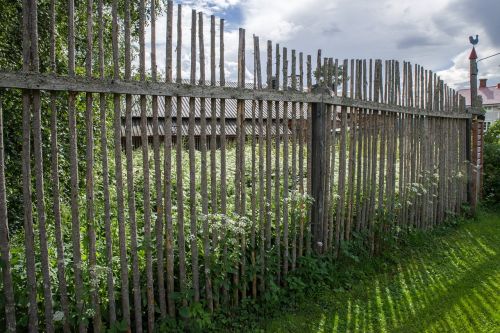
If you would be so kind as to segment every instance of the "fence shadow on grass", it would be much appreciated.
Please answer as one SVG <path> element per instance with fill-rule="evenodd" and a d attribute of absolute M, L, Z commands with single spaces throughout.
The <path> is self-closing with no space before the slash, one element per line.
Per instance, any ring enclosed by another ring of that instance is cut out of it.
<path fill-rule="evenodd" d="M 439 249 L 428 248 L 425 255 L 421 255 L 423 249 L 413 249 L 411 257 L 403 260 L 387 273 L 375 276 L 372 280 L 366 279 L 349 291 L 331 292 L 317 296 L 313 304 L 307 304 L 307 309 L 301 308 L 300 313 L 279 318 L 279 327 L 270 327 L 269 331 L 290 332 L 450 332 L 480 332 L 494 325 L 493 318 L 500 309 L 499 304 L 500 285 L 495 278 L 500 260 L 500 254 L 495 250 L 498 242 L 492 237 L 464 234 L 459 241 L 441 239 Z"/>

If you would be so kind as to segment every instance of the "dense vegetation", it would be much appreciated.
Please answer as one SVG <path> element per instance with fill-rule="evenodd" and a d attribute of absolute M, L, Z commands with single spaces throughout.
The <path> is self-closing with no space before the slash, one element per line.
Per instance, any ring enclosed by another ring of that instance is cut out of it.
<path fill-rule="evenodd" d="M 500 121 L 497 120 L 496 122 L 492 124 L 487 132 L 486 132 L 484 140 L 484 198 L 487 205 L 500 205 L 500 131 Z"/>

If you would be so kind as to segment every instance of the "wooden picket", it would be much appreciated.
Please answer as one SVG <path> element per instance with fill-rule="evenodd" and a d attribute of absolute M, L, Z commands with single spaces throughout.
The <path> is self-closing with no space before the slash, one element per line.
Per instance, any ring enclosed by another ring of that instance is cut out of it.
<path fill-rule="evenodd" d="M 202 303 L 210 313 L 221 307 L 236 306 L 249 296 L 257 299 L 275 284 L 286 286 L 291 272 L 300 268 L 304 256 L 318 255 L 336 258 L 343 255 L 343 245 L 361 236 L 368 251 L 374 254 L 382 248 L 384 235 L 434 227 L 460 212 L 464 203 L 471 202 L 471 186 L 481 186 L 467 161 L 478 155 L 478 140 L 484 130 L 475 113 L 465 111 L 465 101 L 434 73 L 407 61 L 324 58 L 320 49 L 315 65 L 311 56 L 267 41 L 265 50 L 266 79 L 262 83 L 261 42 L 257 35 L 247 44 L 245 29 L 239 29 L 237 76 L 226 78 L 224 21 L 191 10 L 189 82 L 183 80 L 183 7 L 168 1 L 166 7 L 166 41 L 157 42 L 158 2 L 125 0 L 123 10 L 117 0 L 112 3 L 68 0 L 66 59 L 58 59 L 56 1 L 50 0 L 50 48 L 49 73 L 39 72 L 37 1 L 23 0 L 23 68 L 21 72 L 0 72 L 0 88 L 22 89 L 22 145 L 23 225 L 26 284 L 18 287 L 12 279 L 11 242 L 9 235 L 1 94 L 0 99 L 0 239 L 5 319 L 0 327 L 8 332 L 27 331 L 102 332 L 117 325 L 136 332 L 151 331 L 167 317 L 186 319 L 186 308 Z M 77 51 L 75 9 L 86 7 L 85 48 Z M 112 76 L 107 77 L 105 42 L 111 40 Z M 25 288 L 28 305 L 18 305 L 14 289 Z M 165 45 L 165 64 L 157 63 L 159 45 Z M 105 28 L 105 14 L 111 10 L 111 33 Z M 20 323 L 15 314 L 25 310 L 29 322 Z M 68 74 L 58 73 L 57 63 L 67 62 Z M 44 136 L 42 124 L 50 123 L 49 138 Z M 77 52 L 85 53 L 85 63 L 77 63 Z M 209 22 L 209 40 L 205 41 L 205 22 Z M 54 312 L 62 313 L 62 320 L 54 320 Z M 140 160 L 135 140 L 140 138 Z M 137 136 L 135 118 L 141 119 Z M 69 159 L 69 165 L 59 163 L 61 158 Z M 132 35 L 138 25 L 138 41 Z M 253 60 L 246 57 L 252 48 Z M 254 87 L 245 84 L 251 77 Z M 85 75 L 76 74 L 83 67 Z M 150 41 L 146 40 L 149 25 Z"/>

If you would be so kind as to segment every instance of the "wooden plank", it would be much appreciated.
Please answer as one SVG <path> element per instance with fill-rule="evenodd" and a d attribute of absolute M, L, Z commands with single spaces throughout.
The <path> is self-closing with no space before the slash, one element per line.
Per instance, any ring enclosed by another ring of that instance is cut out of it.
<path fill-rule="evenodd" d="M 119 94 L 114 94 L 113 98 L 114 112 L 114 120 L 113 124 L 114 140 L 115 174 L 115 178 L 117 209 L 117 216 L 119 232 L 120 266 L 121 299 L 123 322 L 125 322 L 129 331 L 131 326 L 129 292 L 128 264 L 126 238 L 124 208 L 124 201 L 123 178 L 121 132 L 122 128 L 121 99 Z M 119 62 L 119 51 L 118 42 L 119 38 L 118 33 L 119 29 L 118 24 L 118 0 L 113 0 L 112 9 L 112 35 L 113 57 L 113 78 L 118 79 L 120 75 Z"/>
<path fill-rule="evenodd" d="M 197 223 L 196 200 L 189 200 L 189 205 L 190 211 L 189 215 L 190 219 L 190 241 L 191 261 L 193 294 L 194 302 L 200 302 L 199 272 L 198 255 Z M 188 133 L 189 155 L 189 169 L 190 179 L 189 183 L 190 193 L 190 198 L 196 198 L 196 169 L 195 146 L 195 98 L 189 97 L 189 122 Z M 196 11 L 193 8 L 191 18 L 191 48 L 190 85 L 196 85 L 196 55 L 197 51 L 196 46 L 197 15 Z"/>
<path fill-rule="evenodd" d="M 154 174 L 156 197 L 156 210 L 155 229 L 156 251 L 157 284 L 158 288 L 158 300 L 160 308 L 160 318 L 165 319 L 167 315 L 166 297 L 164 275 L 165 271 L 164 266 L 164 245 L 163 240 L 164 218 L 163 191 L 160 149 L 159 122 L 158 115 L 158 96 L 152 96 L 153 126 L 153 146 Z M 151 22 L 150 40 L 151 54 L 151 75 L 152 81 L 157 81 L 156 45 L 156 2 L 152 0 L 150 4 Z M 150 308 L 149 310 L 150 303 L 148 298 L 148 320 L 150 322 Z M 150 325 L 148 321 L 148 329 Z"/>
<path fill-rule="evenodd" d="M 13 283 L 11 271 L 9 233 L 7 206 L 6 186 L 5 181 L 5 160 L 4 153 L 5 149 L 4 145 L 3 124 L 3 118 L 2 99 L 0 94 L 0 249 L 1 259 L 3 264 L 2 269 L 3 294 L 5 299 L 5 328 L 7 333 L 16 333 L 16 327 L 15 302 Z"/>
<path fill-rule="evenodd" d="M 347 188 L 347 212 L 345 230 L 345 238 L 348 242 L 350 239 L 355 203 L 354 189 L 355 181 L 356 163 L 355 156 L 356 158 L 357 126 L 357 112 L 352 106 L 349 110 L 349 139 L 348 172 L 347 177 L 348 181 Z M 350 86 L 349 93 L 351 98 L 354 98 L 355 66 L 354 59 L 351 59 L 350 70 Z"/>
<path fill-rule="evenodd" d="M 217 153 L 216 155 L 217 147 L 217 131 L 215 130 L 217 127 L 217 99 L 211 97 L 210 101 L 211 111 L 211 119 L 210 152 L 210 185 L 211 207 L 211 214 L 217 214 L 218 210 L 217 189 Z M 216 83 L 216 27 L 215 16 L 211 14 L 210 27 L 210 85 L 215 87 Z M 212 236 L 212 247 L 215 249 L 217 245 L 218 237 L 217 231 L 213 227 Z M 217 296 L 217 290 L 212 290 L 215 292 L 214 299 L 215 306 L 218 302 Z"/>
<path fill-rule="evenodd" d="M 283 248 L 283 277 L 285 280 L 288 274 L 289 266 L 289 209 L 288 205 L 289 191 L 289 135 L 288 131 L 289 127 L 288 120 L 288 102 L 284 102 L 283 105 Z M 288 90 L 288 52 L 285 46 L 283 49 L 283 90 Z"/>
<path fill-rule="evenodd" d="M 299 167 L 299 192 L 302 196 L 305 192 L 304 183 L 305 172 L 304 167 L 304 149 L 307 145 L 306 124 L 305 125 L 304 103 L 299 103 L 299 120 L 298 139 L 299 153 L 298 159 Z M 302 214 L 300 214 L 299 227 L 298 243 L 297 256 L 299 258 L 303 256 L 304 242 L 304 222 L 302 218 Z M 303 61 L 303 54 L 301 51 L 299 54 L 299 85 L 298 89 L 302 92 L 304 88 Z"/>
<path fill-rule="evenodd" d="M 227 195 L 227 189 L 226 185 L 227 181 L 226 174 L 226 138 L 225 115 L 225 100 L 221 98 L 220 102 L 221 114 L 220 113 L 221 125 L 221 172 L 221 214 L 227 214 L 227 205 L 226 201 Z M 224 50 L 224 20 L 220 19 L 220 57 L 219 62 L 220 75 L 219 79 L 221 87 L 225 85 L 225 73 Z M 223 284 L 222 288 L 224 303 L 227 305 L 229 301 L 228 289 Z M 227 246 L 225 242 L 223 250 L 223 255 L 224 267 L 227 267 L 228 254 L 227 253 Z M 224 272 L 225 278 L 227 278 L 227 272 Z M 227 233 L 222 236 L 227 238 Z M 225 225 L 225 220 L 222 221 Z"/>
<path fill-rule="evenodd" d="M 307 131 L 306 135 L 307 147 L 307 194 L 310 195 L 312 194 L 312 183 L 311 179 L 312 171 L 312 159 L 311 155 L 312 147 L 312 120 L 312 111 L 311 104 L 308 104 L 307 111 Z M 307 91 L 309 94 L 312 90 L 312 62 L 311 55 L 307 55 L 307 60 L 306 67 L 307 71 L 306 75 L 307 87 Z M 311 255 L 311 225 L 309 222 L 306 228 L 306 255 Z M 308 213 L 309 221 L 311 221 L 311 215 L 312 207 Z"/>
<path fill-rule="evenodd" d="M 274 153 L 275 157 L 275 184 L 274 189 L 275 199 L 275 232 L 276 262 L 276 277 L 279 285 L 281 282 L 281 236 L 280 215 L 281 217 L 280 203 L 281 199 L 280 194 L 280 155 L 280 118 L 279 114 L 280 106 L 280 102 L 275 102 L 274 104 L 275 118 L 275 149 Z M 280 73 L 281 69 L 280 64 L 280 49 L 279 44 L 276 44 L 275 49 L 276 70 L 275 74 L 276 84 L 275 89 L 279 91 L 280 81 Z"/>
<path fill-rule="evenodd" d="M 341 108 L 341 122 L 339 164 L 338 191 L 336 208 L 337 206 L 336 218 L 335 243 L 334 256 L 338 257 L 339 255 L 341 243 L 343 241 L 345 217 L 345 196 L 346 164 L 347 154 L 346 150 L 347 140 L 347 107 L 343 106 Z M 348 89 L 347 85 L 348 79 L 348 61 L 346 58 L 343 63 L 342 84 L 342 96 L 346 96 Z"/>
<path fill-rule="evenodd" d="M 106 98 L 105 94 L 99 94 L 100 128 L 100 140 L 101 156 L 102 178 L 104 209 L 104 223 L 106 246 L 106 263 L 107 271 L 106 276 L 108 304 L 108 318 L 110 325 L 116 324 L 116 302 L 114 286 L 113 265 L 113 249 L 111 229 L 111 208 L 109 184 L 110 182 L 109 178 L 110 174 L 108 156 L 107 111 Z M 103 0 L 98 0 L 98 55 L 99 77 L 104 79 L 104 23 Z M 59 181 L 57 173 L 57 167 L 58 163 L 57 156 L 57 111 L 54 99 L 51 103 L 54 103 L 52 109 L 52 138 L 51 142 L 52 146 L 52 169 L 56 170 L 53 175 L 53 187 L 55 191 L 59 192 Z M 62 304 L 67 303 L 67 293 L 66 282 L 64 276 L 64 270 L 59 275 L 59 282 L 64 291 L 61 292 Z M 67 304 L 62 306 L 65 314 L 65 318 L 63 326 L 65 333 L 70 333 L 69 322 L 69 308 Z M 54 212 L 56 224 L 60 224 L 59 199 L 59 193 L 54 198 Z M 61 244 L 58 244 L 58 261 L 64 260 L 62 234 L 58 234 L 55 239 Z M 55 47 L 54 49 L 54 72 L 55 70 Z M 51 35 L 55 39 L 55 30 Z M 61 255 L 59 255 L 59 245 L 61 248 Z M 63 279 L 64 286 L 60 283 Z M 51 0 L 52 4 L 56 0 Z M 54 186 L 55 182 L 58 186 Z"/>
<path fill-rule="evenodd" d="M 273 104 L 271 101 L 267 101 L 267 111 L 268 113 L 266 119 L 266 217 L 265 246 L 266 250 L 269 251 L 271 247 L 271 242 L 272 204 L 272 137 L 271 133 L 272 129 L 272 114 Z M 268 90 L 272 83 L 272 43 L 269 39 L 267 42 L 267 70 L 266 72 L 267 84 Z M 265 275 L 262 279 L 265 280 Z"/>
<path fill-rule="evenodd" d="M 78 198 L 79 193 L 78 184 L 78 164 L 76 120 L 76 115 L 75 104 L 76 94 L 71 91 L 68 95 L 68 108 L 70 157 L 71 209 L 72 233 L 73 257 L 75 288 L 75 295 L 76 309 L 78 321 L 78 330 L 82 333 L 86 330 L 86 326 L 83 320 L 83 284 L 82 273 L 80 228 Z M 70 0 L 68 4 L 68 72 L 69 76 L 75 75 L 75 50 L 74 1 Z"/>
<path fill-rule="evenodd" d="M 133 147 L 132 138 L 132 95 L 125 95 L 126 129 L 126 143 L 127 179 L 128 207 L 129 230 L 130 244 L 130 249 L 132 260 L 132 284 L 135 328 L 137 332 L 142 332 L 142 302 L 139 265 L 138 252 L 136 209 L 134 179 Z M 130 0 L 125 0 L 125 18 L 124 22 L 125 28 L 125 74 L 124 72 L 125 79 L 131 79 L 131 61 L 132 57 L 131 50 L 131 7 Z"/>
<path fill-rule="evenodd" d="M 210 232 L 208 222 L 208 216 L 209 212 L 208 205 L 208 182 L 207 175 L 208 171 L 207 160 L 206 107 L 205 108 L 206 101 L 203 97 L 200 102 L 201 106 L 200 110 L 201 116 L 200 151 L 201 150 L 201 189 L 202 203 L 203 225 L 203 249 L 205 284 L 205 293 L 207 305 L 211 313 L 213 310 L 213 303 L 212 286 L 210 270 L 212 257 L 211 258 L 210 243 Z M 203 25 L 203 13 L 199 12 L 198 21 L 199 53 L 200 73 L 200 85 L 205 85 L 205 61 Z M 215 132 L 215 126 L 210 129 Z"/>
<path fill-rule="evenodd" d="M 97 262 L 96 245 L 95 220 L 94 193 L 94 143 L 93 98 L 92 93 L 86 93 L 85 123 L 86 131 L 86 217 L 88 244 L 88 256 L 90 284 L 95 287 L 90 289 L 91 304 L 94 309 L 94 313 L 92 322 L 94 332 L 102 332 L 102 324 L 100 306 L 100 300 L 98 292 L 99 281 L 97 275 L 96 268 Z M 92 77 L 93 55 L 93 0 L 87 0 L 87 11 L 86 15 L 87 27 L 87 36 L 86 61 L 85 65 L 87 77 Z"/>
<path fill-rule="evenodd" d="M 291 189 L 292 197 L 297 191 L 298 184 L 297 179 L 297 103 L 292 102 L 292 118 L 291 122 L 292 140 L 291 144 L 292 146 L 292 157 L 291 176 L 292 180 Z M 291 235 L 292 239 L 291 250 L 291 271 L 295 270 L 297 258 L 297 228 L 296 211 L 297 209 L 295 200 L 291 199 Z M 292 50 L 291 54 L 292 58 L 291 71 L 291 90 L 297 90 L 296 55 L 296 51 Z"/>
<path fill-rule="evenodd" d="M 257 296 L 257 271 L 261 274 L 259 280 L 260 284 L 260 291 L 264 293 L 265 285 L 265 257 L 266 235 L 266 216 L 267 210 L 265 202 L 265 192 L 266 190 L 264 182 L 264 138 L 263 101 L 258 101 L 258 142 L 259 148 L 258 152 L 259 160 L 258 162 L 259 166 L 259 219 L 260 241 L 258 244 L 259 249 L 260 265 L 258 269 L 255 269 L 253 286 L 252 287 L 252 295 L 255 299 Z M 256 82 L 256 89 L 262 89 L 262 82 L 259 37 L 254 36 L 254 55 Z M 253 260 L 256 261 L 255 257 L 258 249 L 254 248 L 254 255 Z M 271 136 L 266 130 L 266 138 Z"/>
<path fill-rule="evenodd" d="M 183 191 L 177 191 L 177 224 L 178 230 L 177 234 L 178 240 L 177 244 L 179 253 L 179 291 L 183 294 L 186 290 L 186 249 L 184 229 L 184 200 Z M 176 107 L 177 111 L 176 124 L 176 170 L 177 176 L 176 187 L 179 189 L 183 189 L 183 162 L 182 153 L 183 149 L 182 128 L 182 98 L 177 96 Z M 178 3 L 177 12 L 177 25 L 176 70 L 176 81 L 181 83 L 182 79 L 182 6 Z M 187 300 L 183 299 L 182 305 L 187 307 Z"/>
<path fill-rule="evenodd" d="M 210 98 L 281 101 L 311 103 L 324 101 L 324 103 L 359 108 L 370 108 L 388 112 L 407 113 L 413 113 L 418 112 L 423 115 L 444 118 L 458 118 L 465 119 L 470 118 L 475 111 L 470 109 L 468 113 L 452 114 L 434 114 L 428 111 L 410 107 L 403 108 L 402 106 L 358 100 L 347 97 L 331 96 L 323 96 L 319 94 L 291 91 L 283 91 L 263 89 L 262 91 L 249 89 L 219 86 L 193 86 L 178 82 L 174 83 L 154 82 L 148 81 L 143 83 L 129 80 L 107 79 L 102 80 L 77 77 L 56 76 L 49 74 L 17 73 L 10 73 L 0 72 L 0 88 L 33 89 L 52 91 L 65 91 L 102 93 L 113 94 L 132 94 L 166 96 L 185 96 L 199 98 Z"/>
<path fill-rule="evenodd" d="M 166 263 L 167 291 L 167 299 L 168 313 L 170 317 L 175 317 L 175 304 L 173 294 L 175 289 L 174 280 L 174 233 L 172 217 L 172 185 L 171 181 L 172 167 L 172 97 L 165 97 L 165 128 L 164 151 L 164 174 L 165 212 L 166 232 L 165 237 Z M 173 1 L 167 1 L 166 30 L 166 78 L 165 82 L 172 82 L 172 75 L 173 49 L 172 45 L 173 15 Z M 163 271 L 158 274 L 164 274 Z"/>

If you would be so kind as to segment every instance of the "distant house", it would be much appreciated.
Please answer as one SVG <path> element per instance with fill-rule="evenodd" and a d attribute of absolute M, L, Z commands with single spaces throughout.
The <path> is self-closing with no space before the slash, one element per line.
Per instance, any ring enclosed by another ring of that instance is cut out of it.
<path fill-rule="evenodd" d="M 283 102 L 279 102 L 279 112 L 276 116 L 276 103 L 273 101 L 272 114 L 269 116 L 268 102 L 263 102 L 263 127 L 262 132 L 265 136 L 267 119 L 271 118 L 271 135 L 276 136 L 276 119 L 280 122 L 278 126 L 280 136 L 287 132 L 292 138 L 292 122 L 294 111 L 292 103 L 288 103 L 287 112 L 288 124 L 284 124 L 285 106 Z M 236 141 L 237 128 L 236 124 L 237 116 L 237 99 L 225 99 L 225 123 L 224 121 L 226 139 L 228 143 Z M 251 136 L 253 126 L 255 126 L 255 135 L 259 136 L 259 109 L 258 102 L 245 101 L 245 130 L 247 138 Z M 138 96 L 134 96 L 132 108 L 132 144 L 134 148 L 142 146 L 141 127 L 141 110 Z M 200 98 L 196 98 L 194 109 L 195 125 L 194 129 L 195 143 L 196 149 L 200 148 L 201 125 L 202 105 Z M 165 97 L 158 97 L 158 130 L 160 142 L 164 142 L 165 132 L 165 120 L 166 114 Z M 307 103 L 300 109 L 300 103 L 295 103 L 296 134 L 302 127 L 305 136 L 307 126 Z M 190 102 L 188 97 L 182 97 L 182 108 L 181 112 L 182 118 L 182 135 L 187 140 L 189 128 Z M 153 120 L 152 99 L 148 96 L 147 103 L 147 134 L 149 143 L 153 143 Z M 177 98 L 173 96 L 171 109 L 172 125 L 172 142 L 176 143 L 177 133 L 177 117 L 178 113 Z M 211 128 L 212 118 L 211 100 L 206 98 L 205 105 L 207 145 L 210 145 Z M 220 147 L 220 138 L 222 124 L 221 117 L 221 104 L 218 98 L 216 104 L 216 146 Z M 123 147 L 126 141 L 126 118 L 124 112 L 122 116 L 122 126 L 121 131 Z"/>
<path fill-rule="evenodd" d="M 278 102 L 278 115 L 276 111 L 276 102 L 272 102 L 271 115 L 268 110 L 268 101 L 263 101 L 263 125 L 262 134 L 266 136 L 266 127 L 268 116 L 271 120 L 271 136 L 276 137 L 276 120 L 279 120 L 278 128 L 280 137 L 287 131 L 291 140 L 293 125 L 292 119 L 295 112 L 297 140 L 301 127 L 303 131 L 304 139 L 308 132 L 308 103 L 302 103 L 302 110 L 300 107 L 301 103 L 295 103 L 295 111 L 292 103 L 288 102 L 287 112 L 285 112 L 285 102 Z M 237 99 L 226 99 L 224 119 L 226 142 L 230 143 L 236 141 Z M 252 135 L 252 126 L 255 126 L 255 136 L 259 135 L 259 105 L 257 101 L 247 100 L 245 104 L 245 120 L 244 125 L 248 141 Z M 131 132 L 133 148 L 142 147 L 140 97 L 134 95 L 132 101 L 132 125 Z M 195 105 L 194 109 L 195 123 L 194 132 L 196 149 L 200 148 L 202 106 L 200 98 L 195 98 Z M 165 140 L 165 97 L 158 96 L 158 131 L 160 142 Z M 182 135 L 187 142 L 189 127 L 190 104 L 188 97 L 181 97 L 182 103 Z M 152 98 L 148 95 L 146 105 L 148 143 L 152 145 L 154 132 L 153 123 Z M 212 118 L 211 99 L 206 97 L 205 104 L 207 147 L 210 147 Z M 176 144 L 177 134 L 177 97 L 172 97 L 171 111 L 172 125 L 171 129 L 172 135 L 172 143 Z M 221 144 L 221 128 L 222 128 L 220 99 L 216 99 L 216 147 L 219 148 Z M 122 148 L 126 143 L 126 127 L 125 106 L 122 105 L 122 119 L 121 134 Z M 337 107 L 337 125 L 336 132 L 340 133 L 340 107 Z M 227 82 L 225 86 L 236 87 L 237 83 Z M 253 89 L 253 84 L 247 82 L 246 89 Z M 283 122 L 285 113 L 289 124 Z"/>
<path fill-rule="evenodd" d="M 484 109 L 486 110 L 485 119 L 485 130 L 488 130 L 492 123 L 500 119 L 500 82 L 495 86 L 487 86 L 487 79 L 480 79 L 479 81 L 478 96 L 481 96 L 483 104 Z M 463 89 L 458 91 L 461 95 L 465 97 L 466 101 L 466 106 L 471 106 L 471 100 L 470 89 Z"/>

